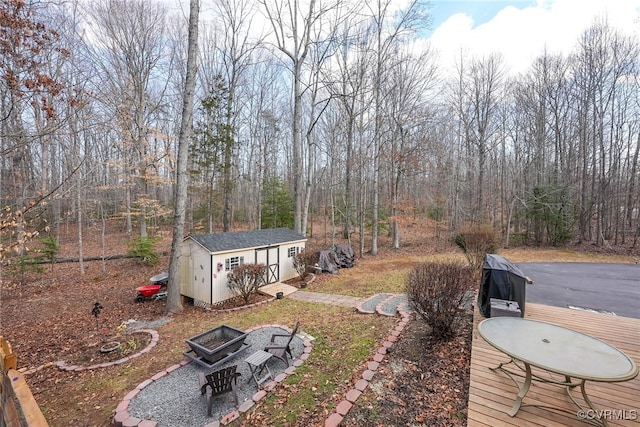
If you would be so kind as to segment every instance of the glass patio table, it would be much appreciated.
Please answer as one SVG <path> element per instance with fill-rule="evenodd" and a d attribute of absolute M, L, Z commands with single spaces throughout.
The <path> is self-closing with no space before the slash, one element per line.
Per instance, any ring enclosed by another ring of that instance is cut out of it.
<path fill-rule="evenodd" d="M 508 414 L 512 417 L 516 415 L 521 406 L 536 406 L 559 410 L 563 409 L 543 405 L 523 404 L 523 400 L 529 390 L 532 380 L 556 384 L 566 387 L 567 393 L 571 400 L 578 408 L 583 409 L 571 394 L 571 389 L 579 387 L 584 400 L 594 414 L 600 414 L 593 405 L 585 390 L 585 383 L 589 381 L 613 383 L 631 380 L 638 375 L 638 368 L 632 359 L 615 347 L 586 334 L 546 322 L 513 317 L 497 317 L 484 320 L 477 327 L 479 335 L 492 346 L 510 357 L 510 361 L 501 363 L 491 370 L 500 370 L 509 376 L 519 388 L 514 404 Z M 532 373 L 532 367 L 563 376 L 565 381 L 540 376 Z M 521 370 L 517 372 L 504 368 L 512 363 Z M 600 417 L 595 420 L 604 426 L 608 425 L 606 419 Z M 522 377 L 524 372 L 524 383 L 520 385 L 513 376 Z"/>

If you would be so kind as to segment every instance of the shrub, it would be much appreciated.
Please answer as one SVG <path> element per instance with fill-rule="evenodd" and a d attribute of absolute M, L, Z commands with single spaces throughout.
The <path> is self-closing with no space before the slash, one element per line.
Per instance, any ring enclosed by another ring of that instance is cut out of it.
<path fill-rule="evenodd" d="M 291 192 L 280 178 L 274 176 L 266 178 L 264 184 L 262 208 L 261 227 L 266 228 L 286 227 L 293 228 L 294 224 L 294 198 Z"/>
<path fill-rule="evenodd" d="M 462 228 L 458 234 L 453 237 L 454 243 L 461 248 L 463 252 L 474 272 L 474 275 L 479 279 L 485 256 L 489 253 L 495 253 L 499 247 L 500 239 L 499 234 L 490 226 L 486 224 L 472 224 Z"/>
<path fill-rule="evenodd" d="M 51 263 L 51 267 L 53 271 L 53 264 L 60 249 L 59 244 L 57 240 L 54 236 L 45 236 L 40 238 L 44 248 L 39 251 L 43 253 L 45 258 Z"/>
<path fill-rule="evenodd" d="M 425 263 L 417 266 L 408 273 L 406 284 L 408 297 L 413 310 L 423 318 L 432 329 L 432 334 L 435 339 L 442 341 L 450 340 L 454 335 L 457 325 L 461 318 L 461 312 L 460 308 L 464 301 L 466 292 L 471 288 L 473 277 L 471 267 L 462 264 L 450 263 Z"/>
<path fill-rule="evenodd" d="M 445 207 L 444 207 L 439 204 L 435 205 L 432 205 L 427 208 L 427 215 L 429 219 L 436 221 L 441 221 L 445 218 L 446 214 L 446 212 Z"/>
<path fill-rule="evenodd" d="M 60 246 L 57 240 L 54 236 L 43 236 L 39 238 L 44 247 L 40 251 L 48 261 L 52 262 L 55 260 L 56 256 L 60 249 Z"/>
<path fill-rule="evenodd" d="M 530 221 L 530 227 L 533 231 L 534 237 L 537 244 L 542 243 L 545 238 L 554 246 L 562 245 L 572 238 L 572 227 L 571 225 L 574 220 L 572 212 L 571 195 L 568 188 L 559 186 L 536 186 L 531 193 L 527 195 L 525 211 L 527 217 Z"/>
<path fill-rule="evenodd" d="M 258 290 L 265 282 L 266 266 L 263 264 L 243 264 L 233 269 L 227 276 L 227 286 L 234 294 L 243 298 L 245 303 L 248 304 L 250 296 Z"/>
<path fill-rule="evenodd" d="M 137 258 L 141 262 L 146 263 L 151 266 L 158 264 L 160 260 L 160 256 L 155 247 L 158 239 L 147 237 L 137 237 L 128 243 L 128 248 L 127 255 Z"/>
<path fill-rule="evenodd" d="M 303 279 L 306 274 L 307 268 L 309 265 L 313 265 L 314 254 L 312 252 L 308 252 L 303 250 L 296 254 L 293 258 L 293 265 L 300 278 Z"/>
<path fill-rule="evenodd" d="M 20 281 L 24 282 L 25 278 L 25 274 L 28 272 L 38 273 L 39 274 L 45 272 L 42 266 L 43 260 L 41 256 L 33 256 L 25 255 L 20 257 L 15 260 L 10 261 L 8 265 L 10 273 L 14 276 L 20 277 Z"/>

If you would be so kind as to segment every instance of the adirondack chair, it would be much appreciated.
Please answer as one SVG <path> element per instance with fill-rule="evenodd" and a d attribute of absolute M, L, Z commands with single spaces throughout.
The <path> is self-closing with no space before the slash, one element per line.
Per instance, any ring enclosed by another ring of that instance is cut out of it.
<path fill-rule="evenodd" d="M 210 418 L 212 415 L 212 407 L 213 397 L 229 392 L 233 393 L 236 406 L 238 406 L 238 398 L 236 388 L 237 377 L 241 375 L 237 370 L 237 365 L 233 365 L 213 372 L 206 375 L 201 372 L 199 375 L 199 381 L 201 394 L 207 396 L 207 414 Z"/>
<path fill-rule="evenodd" d="M 297 322 L 294 328 L 290 334 L 273 334 L 270 340 L 270 344 L 269 344 L 263 349 L 281 360 L 289 367 L 289 358 L 293 358 L 290 346 L 291 341 L 296 334 L 299 327 L 299 322 Z M 286 339 L 286 344 L 279 344 L 276 342 L 276 338 L 281 338 Z"/>

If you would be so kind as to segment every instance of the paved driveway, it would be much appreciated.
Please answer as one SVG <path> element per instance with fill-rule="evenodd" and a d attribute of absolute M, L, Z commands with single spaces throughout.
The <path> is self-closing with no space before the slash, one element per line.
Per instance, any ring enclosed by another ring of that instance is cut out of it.
<path fill-rule="evenodd" d="M 531 285 L 527 285 L 526 294 L 526 301 L 554 306 L 565 307 L 571 306 L 602 311 L 612 312 L 619 316 L 631 317 L 640 319 L 640 265 L 632 264 L 569 263 L 517 263 L 524 273 L 536 282 Z"/>

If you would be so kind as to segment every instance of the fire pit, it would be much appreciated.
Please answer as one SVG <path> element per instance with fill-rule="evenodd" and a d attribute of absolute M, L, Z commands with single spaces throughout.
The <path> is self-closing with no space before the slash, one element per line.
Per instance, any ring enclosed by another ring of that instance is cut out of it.
<path fill-rule="evenodd" d="M 212 368 L 220 365 L 246 349 L 251 345 L 244 342 L 247 335 L 244 331 L 225 325 L 221 325 L 217 327 L 186 340 L 192 351 L 185 352 L 184 355 L 200 365 L 208 368 Z"/>

